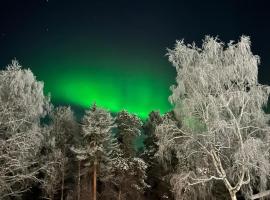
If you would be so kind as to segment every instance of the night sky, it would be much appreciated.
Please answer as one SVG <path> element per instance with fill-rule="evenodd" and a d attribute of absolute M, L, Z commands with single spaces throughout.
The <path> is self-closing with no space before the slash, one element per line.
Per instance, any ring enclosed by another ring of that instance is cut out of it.
<path fill-rule="evenodd" d="M 241 35 L 247 35 L 251 37 L 253 53 L 261 56 L 261 65 L 259 69 L 259 78 L 261 83 L 270 85 L 270 7 L 268 1 L 252 0 L 220 0 L 202 1 L 198 0 L 176 1 L 147 1 L 138 0 L 134 1 L 74 0 L 0 0 L 0 65 L 2 69 L 15 57 L 23 66 L 31 69 L 39 80 L 44 80 L 46 93 L 50 92 L 54 103 L 59 104 L 69 104 L 85 108 L 94 102 L 114 112 L 124 109 L 137 114 L 144 119 L 151 110 L 159 110 L 163 113 L 171 109 L 168 99 L 170 93 L 169 86 L 173 84 L 176 75 L 174 69 L 167 60 L 166 53 L 166 48 L 172 48 L 176 39 L 184 38 L 188 42 L 194 41 L 200 44 L 205 35 L 218 36 L 223 41 L 238 40 Z"/>

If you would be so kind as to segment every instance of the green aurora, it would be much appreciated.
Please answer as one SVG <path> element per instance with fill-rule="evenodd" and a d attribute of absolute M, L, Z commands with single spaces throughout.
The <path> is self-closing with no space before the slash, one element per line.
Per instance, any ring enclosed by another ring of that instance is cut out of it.
<path fill-rule="evenodd" d="M 250 35 L 255 53 L 262 57 L 262 65 L 259 78 L 262 83 L 269 84 L 269 70 L 265 67 L 269 65 L 269 46 L 265 41 L 270 32 L 269 19 L 261 13 L 265 14 L 266 5 L 257 16 L 250 3 L 243 4 L 237 1 L 227 1 L 217 2 L 212 0 L 208 2 L 200 1 L 177 1 L 168 3 L 167 1 L 117 1 L 65 1 L 61 0 L 53 1 L 32 1 L 27 5 L 22 1 L 3 1 L 0 21 L 1 25 L 0 38 L 0 68 L 3 69 L 15 57 L 25 68 L 29 67 L 37 77 L 38 80 L 44 81 L 46 93 L 50 93 L 52 101 L 55 105 L 65 105 L 69 104 L 80 112 L 96 102 L 98 106 L 104 107 L 114 113 L 124 109 L 136 114 L 145 119 L 151 110 L 158 110 L 162 113 L 169 111 L 172 107 L 168 101 L 170 93 L 169 87 L 174 84 L 176 73 L 165 55 L 167 47 L 172 48 L 176 39 L 184 38 L 188 43 L 193 41 L 200 43 L 204 35 L 219 36 L 223 41 L 237 40 L 241 34 Z M 257 10 L 262 5 L 254 5 Z M 188 17 L 192 11 L 194 17 Z M 220 7 L 225 8 L 221 13 Z M 201 10 L 205 11 L 202 16 Z"/>
<path fill-rule="evenodd" d="M 34 55 L 34 60 L 32 54 L 27 63 L 32 63 L 34 66 L 29 66 L 39 80 L 44 81 L 46 93 L 51 95 L 52 102 L 59 104 L 63 103 L 81 107 L 85 110 L 95 102 L 97 105 L 107 109 L 111 112 L 115 113 L 123 109 L 127 110 L 131 113 L 137 114 L 141 119 L 146 119 L 149 113 L 154 110 L 159 110 L 162 114 L 172 109 L 167 99 L 170 94 L 169 86 L 173 84 L 174 74 L 173 67 L 170 67 L 166 57 L 161 55 L 159 60 L 156 59 L 157 56 L 151 55 L 150 53 L 136 50 L 126 52 L 125 49 L 105 48 L 99 50 L 86 48 L 76 52 L 72 51 L 66 47 L 61 47 L 52 51 L 48 51 Z"/>

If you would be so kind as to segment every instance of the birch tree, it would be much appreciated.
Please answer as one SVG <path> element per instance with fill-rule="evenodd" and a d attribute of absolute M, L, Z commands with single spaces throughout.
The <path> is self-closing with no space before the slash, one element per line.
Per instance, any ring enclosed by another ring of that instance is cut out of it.
<path fill-rule="evenodd" d="M 2 137 L 4 132 L 6 137 L 10 136 L 13 133 L 17 131 L 26 129 L 34 123 L 38 123 L 41 117 L 45 116 L 50 109 L 49 98 L 43 94 L 43 89 L 44 85 L 43 82 L 37 81 L 30 69 L 22 69 L 21 65 L 14 59 L 11 64 L 7 66 L 6 70 L 0 71 L 0 101 L 1 99 L 0 112 L 1 129 Z"/>
<path fill-rule="evenodd" d="M 177 70 L 176 85 L 171 87 L 172 93 L 170 100 L 175 107 L 174 111 L 182 123 L 181 130 L 168 121 L 159 126 L 157 131 L 159 150 L 157 154 L 160 158 L 168 158 L 167 151 L 172 148 L 176 151 L 179 162 L 178 171 L 171 180 L 177 199 L 183 199 L 187 197 L 197 197 L 193 190 L 197 187 L 206 192 L 212 189 L 214 181 L 221 182 L 226 187 L 232 200 L 236 200 L 236 193 L 240 191 L 248 198 L 252 195 L 253 190 L 262 191 L 266 190 L 270 172 L 269 153 L 269 116 L 261 109 L 266 105 L 269 93 L 269 87 L 258 83 L 258 71 L 259 57 L 252 54 L 249 37 L 243 36 L 238 43 L 230 42 L 227 46 L 216 38 L 207 36 L 204 40 L 201 49 L 194 44 L 185 44 L 183 40 L 177 42 L 175 48 L 168 51 L 169 60 Z"/>
<path fill-rule="evenodd" d="M 5 70 L 0 71 L 0 166 L 0 195 L 2 199 L 7 199 L 21 196 L 24 192 L 28 190 L 33 182 L 40 182 L 38 175 L 43 166 L 40 166 L 37 158 L 39 154 L 43 137 L 39 121 L 41 117 L 45 116 L 49 109 L 49 100 L 43 93 L 43 83 L 36 80 L 36 78 L 29 69 L 23 69 L 15 59 Z"/>
<path fill-rule="evenodd" d="M 55 145 L 55 137 L 48 133 L 45 137 L 45 141 L 43 143 L 42 152 L 41 159 L 42 163 L 45 167 L 42 171 L 44 177 L 41 183 L 42 194 L 42 198 L 51 200 L 55 199 L 55 196 L 61 191 L 61 187 L 62 175 L 61 177 L 62 161 L 64 157 L 64 156 L 61 150 L 57 149 Z"/>
<path fill-rule="evenodd" d="M 52 115 L 53 122 L 52 129 L 53 134 L 55 138 L 56 146 L 57 149 L 62 152 L 61 164 L 61 200 L 65 199 L 64 198 L 65 183 L 66 173 L 68 172 L 68 168 L 70 168 L 71 160 L 69 154 L 69 147 L 73 144 L 73 140 L 76 133 L 74 133 L 78 130 L 77 126 L 73 112 L 70 107 L 57 107 L 54 111 Z"/>
<path fill-rule="evenodd" d="M 44 171 L 44 180 L 42 185 L 46 198 L 53 199 L 58 194 L 60 194 L 60 199 L 64 199 L 68 184 L 65 183 L 67 178 L 72 180 L 73 177 L 71 175 L 73 170 L 74 160 L 71 152 L 70 151 L 70 146 L 74 144 L 76 133 L 78 134 L 78 126 L 75 120 L 74 114 L 70 107 L 59 106 L 55 108 L 50 115 L 52 122 L 48 127 L 44 127 L 45 136 L 45 140 L 43 144 L 43 155 L 41 155 L 43 162 L 46 167 Z"/>

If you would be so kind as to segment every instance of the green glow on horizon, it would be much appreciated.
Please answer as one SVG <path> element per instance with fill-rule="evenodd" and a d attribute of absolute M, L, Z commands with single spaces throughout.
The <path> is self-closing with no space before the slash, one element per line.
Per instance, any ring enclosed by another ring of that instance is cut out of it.
<path fill-rule="evenodd" d="M 117 56 L 113 54 L 100 56 L 101 55 L 83 55 L 79 52 L 71 55 L 66 52 L 57 58 L 49 55 L 46 62 L 40 62 L 40 60 L 36 60 L 35 67 L 31 68 L 37 76 L 39 80 L 43 80 L 45 85 L 45 93 L 51 93 L 52 102 L 61 102 L 82 107 L 86 109 L 94 103 L 114 113 L 125 109 L 132 113 L 136 114 L 143 119 L 146 119 L 149 113 L 154 110 L 159 110 L 162 114 L 172 109 L 167 99 L 170 94 L 169 87 L 172 83 L 170 82 L 173 78 L 169 69 L 165 71 L 163 70 L 169 66 L 162 66 L 150 56 L 149 58 L 134 58 L 125 56 L 125 59 L 121 59 Z"/>

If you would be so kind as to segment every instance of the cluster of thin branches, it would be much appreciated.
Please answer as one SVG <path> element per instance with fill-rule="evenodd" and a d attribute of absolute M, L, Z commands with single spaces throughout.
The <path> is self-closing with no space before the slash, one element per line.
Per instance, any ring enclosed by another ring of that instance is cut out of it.
<path fill-rule="evenodd" d="M 250 48 L 250 39 L 244 35 L 238 43 L 231 42 L 226 46 L 216 38 L 206 36 L 201 49 L 194 44 L 185 45 L 183 40 L 177 42 L 175 48 L 168 51 L 169 59 L 177 70 L 176 85 L 171 87 L 172 93 L 170 100 L 175 107 L 174 112 L 183 123 L 181 129 L 177 129 L 172 123 L 166 122 L 159 126 L 156 131 L 159 138 L 159 149 L 158 156 L 162 158 L 170 158 L 168 148 L 175 150 L 179 161 L 179 170 L 172 180 L 175 192 L 178 193 L 179 198 L 192 187 L 203 187 L 206 195 L 215 181 L 221 181 L 228 190 L 232 199 L 236 199 L 236 193 L 241 190 L 249 198 L 254 190 L 263 191 L 267 188 L 267 181 L 269 177 L 269 129 L 268 125 L 269 117 L 262 109 L 267 103 L 270 87 L 258 83 L 258 71 L 259 57 L 253 55 Z"/>

